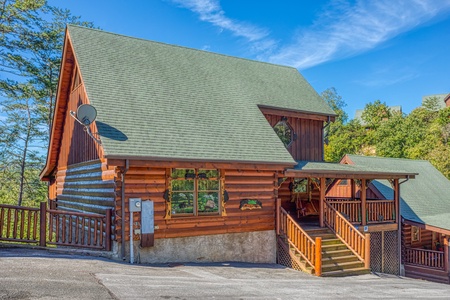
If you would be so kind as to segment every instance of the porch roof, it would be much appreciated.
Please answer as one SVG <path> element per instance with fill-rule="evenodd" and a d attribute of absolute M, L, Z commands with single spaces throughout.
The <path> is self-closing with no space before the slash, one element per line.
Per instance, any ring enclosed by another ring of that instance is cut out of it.
<path fill-rule="evenodd" d="M 414 178 L 418 173 L 409 171 L 396 169 L 397 170 L 391 170 L 384 168 L 380 168 L 369 166 L 352 165 L 336 163 L 305 161 L 298 161 L 296 166 L 294 168 L 286 169 L 285 176 L 290 177 L 314 177 L 339 178 L 362 179 L 387 179 L 410 178 Z"/>

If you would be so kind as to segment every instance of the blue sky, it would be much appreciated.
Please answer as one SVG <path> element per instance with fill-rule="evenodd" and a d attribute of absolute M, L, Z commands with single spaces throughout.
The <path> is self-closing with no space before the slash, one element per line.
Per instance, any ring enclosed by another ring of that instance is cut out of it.
<path fill-rule="evenodd" d="M 419 106 L 424 95 L 450 93 L 450 0 L 401 0 L 351 1 L 339 0 L 323 1 L 289 0 L 137 0 L 133 1 L 105 0 L 68 0 L 64 1 L 50 0 L 50 4 L 70 9 L 73 14 L 82 16 L 84 20 L 93 21 L 96 26 L 106 31 L 245 58 L 292 66 L 298 69 L 318 93 L 330 87 L 335 87 L 347 104 L 346 110 L 352 119 L 357 108 L 364 108 L 366 103 L 380 100 L 392 106 L 401 105 L 406 113 Z"/>

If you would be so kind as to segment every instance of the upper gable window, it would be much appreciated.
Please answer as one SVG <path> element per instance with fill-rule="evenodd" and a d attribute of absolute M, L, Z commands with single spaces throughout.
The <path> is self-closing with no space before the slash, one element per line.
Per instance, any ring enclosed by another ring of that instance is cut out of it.
<path fill-rule="evenodd" d="M 290 146 L 294 139 L 294 133 L 292 128 L 285 118 L 284 118 L 276 124 L 273 128 L 274 130 L 285 146 L 286 148 Z"/>

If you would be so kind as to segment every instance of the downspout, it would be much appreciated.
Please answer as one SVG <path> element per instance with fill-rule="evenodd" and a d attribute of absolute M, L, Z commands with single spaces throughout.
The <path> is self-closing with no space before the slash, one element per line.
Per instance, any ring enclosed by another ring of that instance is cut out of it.
<path fill-rule="evenodd" d="M 329 126 L 331 122 L 330 119 L 331 119 L 329 115 L 328 118 L 328 120 L 324 126 L 322 128 L 323 133 L 325 129 Z M 322 151 L 322 160 L 323 162 L 325 160 L 324 155 L 325 157 L 324 152 L 324 147 L 325 141 L 325 137 L 323 138 Z"/>
<path fill-rule="evenodd" d="M 400 276 L 404 276 L 404 268 L 402 273 L 402 269 L 402 245 L 402 238 L 401 240 L 402 235 L 401 231 L 402 225 L 401 209 L 400 205 L 401 205 L 400 185 L 408 181 L 409 179 L 409 175 L 407 175 L 406 179 L 403 181 L 398 183 L 398 200 L 399 212 L 398 216 L 399 220 L 400 233 L 398 236 L 398 245 L 400 257 L 399 270 L 399 272 Z"/>
<path fill-rule="evenodd" d="M 121 234 L 122 238 L 121 249 L 122 259 L 125 260 L 125 225 L 126 227 L 125 220 L 125 176 L 127 172 L 129 169 L 129 161 L 127 158 L 125 161 L 125 169 L 122 171 L 121 176 L 121 182 L 122 180 L 121 187 L 121 203 L 122 215 L 121 213 L 122 221 L 122 225 Z"/>

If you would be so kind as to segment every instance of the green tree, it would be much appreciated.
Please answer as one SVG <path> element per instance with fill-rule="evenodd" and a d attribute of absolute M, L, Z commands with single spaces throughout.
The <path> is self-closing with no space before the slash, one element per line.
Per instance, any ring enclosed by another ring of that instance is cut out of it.
<path fill-rule="evenodd" d="M 391 116 L 391 112 L 389 108 L 386 104 L 387 103 L 381 103 L 380 99 L 375 101 L 376 102 L 366 104 L 366 105 L 362 114 L 362 119 L 365 123 L 365 125 L 371 129 L 375 129 L 379 127 L 381 125 L 382 121 L 388 120 Z"/>
<path fill-rule="evenodd" d="M 1 157 L 0 165 L 5 166 L 5 176 L 10 179 L 11 190 L 17 190 L 16 198 L 18 206 L 22 204 L 24 198 L 28 197 L 28 193 L 38 201 L 45 200 L 40 193 L 43 184 L 38 181 L 38 175 L 43 166 L 45 152 L 50 132 L 55 102 L 57 81 L 59 76 L 59 69 L 64 39 L 65 25 L 69 23 L 92 27 L 91 23 L 81 22 L 79 17 L 72 16 L 70 11 L 49 6 L 43 1 L 24 0 L 8 1 L 0 2 L 3 6 L 4 10 L 0 20 L 0 95 L 2 99 L 2 112 L 7 116 L 0 126 L 0 134 L 2 141 L 1 149 L 5 153 Z M 28 188 L 31 183 L 40 185 Z"/>

